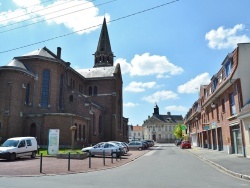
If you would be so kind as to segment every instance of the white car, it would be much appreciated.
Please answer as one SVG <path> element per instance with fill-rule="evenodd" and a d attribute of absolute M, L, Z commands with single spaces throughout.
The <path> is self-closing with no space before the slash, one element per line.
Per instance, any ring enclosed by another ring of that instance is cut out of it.
<path fill-rule="evenodd" d="M 116 144 L 111 142 L 102 142 L 97 144 L 92 147 L 87 147 L 82 149 L 81 151 L 83 152 L 87 152 L 89 156 L 90 155 L 92 156 L 96 155 L 100 155 L 111 156 L 115 158 L 120 156 L 124 154 L 124 150 Z"/>
<path fill-rule="evenodd" d="M 122 142 L 116 141 L 108 141 L 116 144 L 118 145 L 118 146 L 123 148 L 125 154 L 127 154 L 129 150 L 127 146 Z"/>
<path fill-rule="evenodd" d="M 35 138 L 33 137 L 14 137 L 16 138 L 11 138 L 5 141 L 1 147 L 0 145 L 0 158 L 1 158 L 13 161 L 17 158 L 26 156 L 30 156 L 31 158 L 35 158 L 37 151 L 37 142 Z"/>

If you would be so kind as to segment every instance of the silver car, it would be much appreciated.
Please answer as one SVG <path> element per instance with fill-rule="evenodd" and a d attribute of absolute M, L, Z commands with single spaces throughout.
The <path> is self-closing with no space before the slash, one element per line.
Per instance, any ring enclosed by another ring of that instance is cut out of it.
<path fill-rule="evenodd" d="M 92 156 L 97 155 L 103 155 L 107 156 L 118 157 L 124 154 L 124 150 L 116 144 L 111 142 L 102 142 L 97 144 L 92 147 L 87 147 L 82 149 L 81 151 L 83 152 L 87 152 L 89 156 L 90 155 Z"/>

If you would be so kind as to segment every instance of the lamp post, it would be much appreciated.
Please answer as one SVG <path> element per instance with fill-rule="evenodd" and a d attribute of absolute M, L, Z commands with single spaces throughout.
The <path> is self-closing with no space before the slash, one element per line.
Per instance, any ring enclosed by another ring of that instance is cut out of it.
<path fill-rule="evenodd" d="M 71 149 L 74 150 L 74 146 L 75 134 L 76 129 L 77 129 L 75 125 L 74 125 L 70 127 L 71 133 L 71 139 L 72 137 L 71 144 Z"/>

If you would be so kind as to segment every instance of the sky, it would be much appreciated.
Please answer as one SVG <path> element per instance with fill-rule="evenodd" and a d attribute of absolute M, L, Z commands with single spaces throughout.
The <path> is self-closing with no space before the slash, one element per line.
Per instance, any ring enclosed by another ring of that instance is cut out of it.
<path fill-rule="evenodd" d="M 81 69 L 92 68 L 94 64 L 94 56 L 97 46 L 103 19 L 106 18 L 112 50 L 115 56 L 115 64 L 120 63 L 123 80 L 123 116 L 129 119 L 128 125 L 142 125 L 148 116 L 152 116 L 155 105 L 159 105 L 159 113 L 163 115 L 170 111 L 172 115 L 180 115 L 185 116 L 194 103 L 199 97 L 199 91 L 200 85 L 208 84 L 213 75 L 217 73 L 225 57 L 236 48 L 238 43 L 250 42 L 250 17 L 249 13 L 250 1 L 246 0 L 115 0 L 95 0 L 89 1 L 81 0 L 0 0 L 0 66 L 6 65 L 15 57 L 23 55 L 41 48 L 46 47 L 56 54 L 57 47 L 62 47 L 62 60 L 71 63 L 71 67 L 77 70 Z"/>

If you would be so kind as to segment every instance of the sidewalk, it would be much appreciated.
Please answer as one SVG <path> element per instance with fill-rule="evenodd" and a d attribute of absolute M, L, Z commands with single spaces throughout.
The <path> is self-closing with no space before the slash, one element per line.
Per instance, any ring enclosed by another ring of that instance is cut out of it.
<path fill-rule="evenodd" d="M 195 155 L 199 158 L 209 163 L 223 171 L 239 178 L 245 179 L 246 180 L 250 180 L 250 159 L 245 157 L 234 154 L 228 154 L 222 151 L 213 150 L 209 149 L 192 146 L 192 149 L 188 149 L 187 151 Z"/>
<path fill-rule="evenodd" d="M 25 158 L 21 158 L 14 161 L 9 161 L 0 159 L 0 177 L 16 177 L 14 176 L 22 177 L 39 176 L 61 175 L 79 173 L 84 173 L 93 171 L 102 170 L 113 168 L 124 165 L 130 162 L 135 160 L 146 153 L 152 149 L 147 149 L 149 150 L 144 150 L 140 151 L 136 150 L 129 151 L 129 153 L 122 157 L 117 159 L 113 159 L 110 157 L 105 158 L 105 162 L 102 157 L 91 157 L 91 161 L 89 161 L 89 158 L 83 160 L 73 159 L 70 160 L 70 165 L 68 159 L 58 159 L 54 157 L 43 157 L 41 166 L 41 159 L 38 155 L 35 159 L 30 159 L 30 157 Z M 91 163 L 91 168 L 90 166 Z"/>

